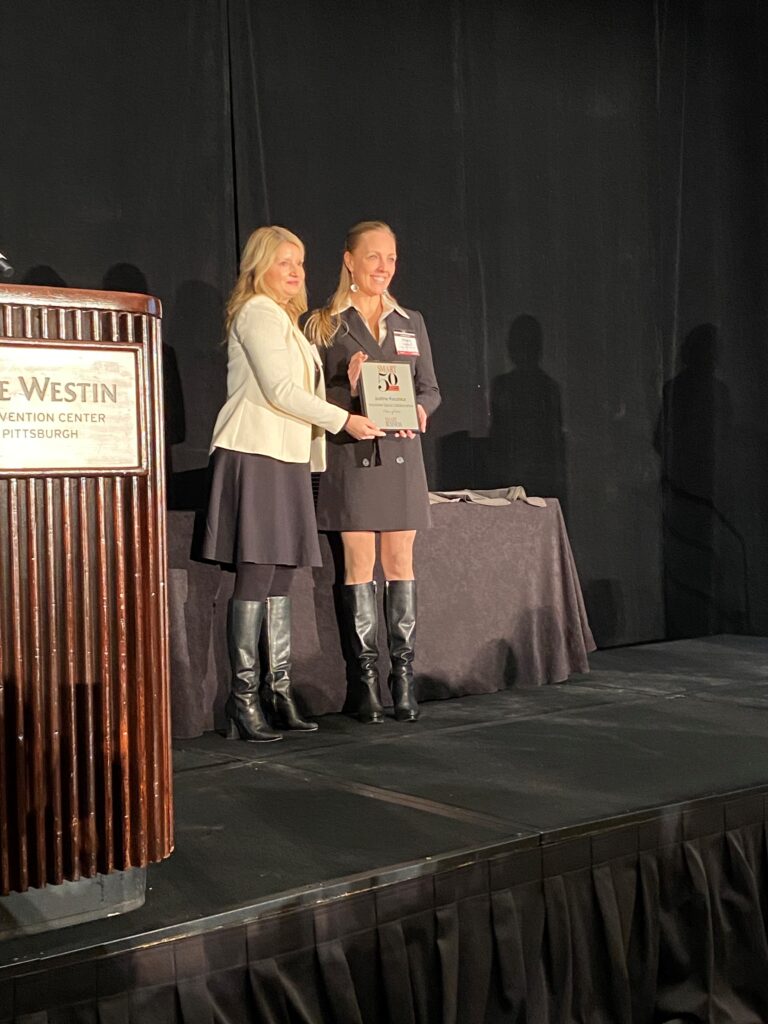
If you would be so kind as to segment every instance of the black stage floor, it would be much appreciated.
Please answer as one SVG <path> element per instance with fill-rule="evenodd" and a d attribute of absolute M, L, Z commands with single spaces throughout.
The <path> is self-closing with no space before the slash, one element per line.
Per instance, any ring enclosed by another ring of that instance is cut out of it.
<path fill-rule="evenodd" d="M 632 823 L 663 821 L 690 810 L 721 815 L 726 801 L 745 796 L 761 802 L 768 791 L 768 639 L 723 636 L 602 651 L 591 656 L 592 672 L 563 685 L 428 703 L 417 725 L 363 726 L 341 715 L 324 718 L 316 735 L 288 735 L 280 744 L 258 745 L 228 742 L 214 734 L 175 744 L 176 851 L 168 861 L 150 868 L 146 906 L 127 915 L 6 942 L 0 949 L 0 983 L 45 970 L 253 920 L 265 915 L 423 876 L 508 850 L 548 848 L 574 837 L 606 837 Z"/>

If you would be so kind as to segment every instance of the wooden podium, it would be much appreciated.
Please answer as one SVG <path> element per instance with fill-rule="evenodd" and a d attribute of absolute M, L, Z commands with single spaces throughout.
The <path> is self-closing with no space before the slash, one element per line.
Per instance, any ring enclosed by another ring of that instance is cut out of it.
<path fill-rule="evenodd" d="M 168 856 L 173 846 L 169 714 L 160 302 L 144 295 L 3 285 L 0 289 L 0 893 L 7 894 L 141 867 Z"/>

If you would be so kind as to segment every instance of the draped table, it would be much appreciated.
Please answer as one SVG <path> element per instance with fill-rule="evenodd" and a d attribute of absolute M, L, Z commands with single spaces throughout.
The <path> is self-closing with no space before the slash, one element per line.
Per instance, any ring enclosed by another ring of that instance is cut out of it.
<path fill-rule="evenodd" d="M 558 500 L 549 498 L 545 509 L 517 501 L 499 508 L 462 502 L 432 506 L 433 528 L 417 535 L 418 618 L 416 673 L 421 700 L 438 699 L 493 692 L 511 686 L 534 686 L 563 682 L 573 673 L 588 671 L 587 653 L 595 648 L 585 611 L 577 572 Z M 232 573 L 194 559 L 195 512 L 170 512 L 169 517 L 169 591 L 173 735 L 184 739 L 223 725 L 223 704 L 230 685 L 225 633 L 226 607 L 235 581 Z M 301 569 L 293 588 L 294 683 L 302 706 L 314 716 L 343 710 L 346 694 L 346 674 L 336 614 L 341 567 L 338 537 L 321 535 L 322 569 Z M 386 636 L 380 614 L 381 678 L 387 681 Z M 390 701 L 384 684 L 383 699 Z"/>

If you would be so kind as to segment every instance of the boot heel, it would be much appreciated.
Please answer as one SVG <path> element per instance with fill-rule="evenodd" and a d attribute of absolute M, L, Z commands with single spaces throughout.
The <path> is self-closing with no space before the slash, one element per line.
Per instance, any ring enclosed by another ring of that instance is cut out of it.
<path fill-rule="evenodd" d="M 228 718 L 227 723 L 226 740 L 240 740 L 241 736 L 240 731 L 236 722 L 234 719 Z"/>
<path fill-rule="evenodd" d="M 363 724 L 383 724 L 384 720 L 384 716 L 383 711 L 372 710 L 365 712 L 359 712 L 357 716 L 359 721 Z"/>

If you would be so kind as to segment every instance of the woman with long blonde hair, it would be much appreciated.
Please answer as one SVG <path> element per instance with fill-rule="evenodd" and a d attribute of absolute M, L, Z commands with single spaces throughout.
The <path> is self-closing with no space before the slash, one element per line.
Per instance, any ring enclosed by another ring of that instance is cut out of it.
<path fill-rule="evenodd" d="M 378 608 L 374 575 L 377 533 L 385 582 L 384 603 L 391 666 L 388 679 L 396 721 L 413 722 L 419 717 L 413 671 L 416 624 L 416 586 L 413 562 L 413 546 L 417 530 L 430 526 L 428 494 L 419 432 L 401 431 L 381 437 L 356 438 L 340 435 L 328 438 L 328 471 L 320 481 L 317 511 L 318 528 L 342 533 L 345 567 L 342 607 L 357 714 L 362 722 L 383 722 L 378 675 Z M 396 269 L 397 243 L 391 227 L 380 221 L 365 221 L 354 226 L 347 234 L 338 288 L 327 306 L 312 313 L 304 330 L 322 351 L 328 399 L 352 415 L 359 411 L 358 385 L 362 363 L 367 360 L 409 363 L 414 380 L 420 433 L 441 401 L 423 315 L 399 305 L 388 290 Z"/>
<path fill-rule="evenodd" d="M 303 718 L 296 703 L 291 680 L 291 640 L 290 587 L 296 567 L 321 564 L 309 471 L 325 469 L 325 434 L 373 439 L 380 432 L 367 417 L 347 412 L 326 401 L 320 359 L 297 326 L 299 316 L 307 309 L 303 242 L 283 227 L 269 226 L 254 230 L 244 246 L 239 275 L 227 304 L 227 400 L 218 415 L 212 438 L 213 477 L 203 553 L 206 558 L 236 567 L 235 587 L 228 614 L 228 641 L 232 671 L 231 691 L 226 706 L 229 738 L 271 742 L 283 738 L 272 726 L 303 731 L 314 731 L 318 725 Z M 272 724 L 266 720 L 259 694 L 259 638 L 263 627 L 266 643 L 265 702 Z"/>

